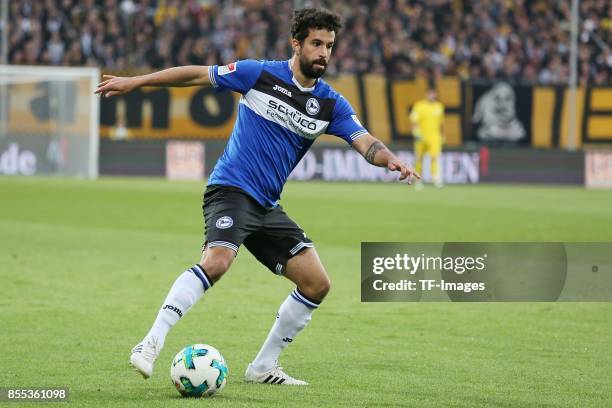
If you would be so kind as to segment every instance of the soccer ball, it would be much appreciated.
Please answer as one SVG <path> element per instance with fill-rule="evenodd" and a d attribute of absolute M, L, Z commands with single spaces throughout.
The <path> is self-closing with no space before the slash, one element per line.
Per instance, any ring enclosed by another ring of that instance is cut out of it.
<path fill-rule="evenodd" d="M 196 397 L 211 396 L 221 390 L 226 384 L 228 372 L 228 368 L 223 357 L 218 350 L 211 346 L 204 344 L 195 344 L 186 347 L 179 352 L 173 360 L 170 369 L 170 373 L 172 381 L 178 391 L 182 396 L 189 397 Z"/>

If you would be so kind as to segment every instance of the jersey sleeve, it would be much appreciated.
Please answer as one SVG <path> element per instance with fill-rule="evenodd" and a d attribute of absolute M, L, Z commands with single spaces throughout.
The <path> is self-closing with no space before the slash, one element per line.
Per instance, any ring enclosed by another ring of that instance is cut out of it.
<path fill-rule="evenodd" d="M 242 60 L 223 66 L 215 65 L 209 66 L 208 73 L 211 84 L 219 91 L 230 90 L 244 94 L 250 90 L 254 86 L 260 75 L 263 69 L 263 62 L 254 60 Z"/>
<path fill-rule="evenodd" d="M 340 96 L 335 104 L 330 125 L 327 130 L 327 133 L 337 136 L 345 140 L 347 143 L 351 144 L 358 138 L 368 133 L 368 132 L 360 122 L 349 102 L 344 97 Z"/>

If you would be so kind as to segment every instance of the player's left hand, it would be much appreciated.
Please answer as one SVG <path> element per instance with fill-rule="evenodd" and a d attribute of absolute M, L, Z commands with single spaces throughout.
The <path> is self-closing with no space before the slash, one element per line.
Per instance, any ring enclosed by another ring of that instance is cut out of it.
<path fill-rule="evenodd" d="M 389 161 L 387 166 L 389 170 L 401 172 L 400 173 L 399 181 L 407 179 L 408 184 L 412 184 L 413 177 L 417 179 L 421 179 L 421 175 L 417 172 L 410 166 L 398 159 L 393 159 Z"/>

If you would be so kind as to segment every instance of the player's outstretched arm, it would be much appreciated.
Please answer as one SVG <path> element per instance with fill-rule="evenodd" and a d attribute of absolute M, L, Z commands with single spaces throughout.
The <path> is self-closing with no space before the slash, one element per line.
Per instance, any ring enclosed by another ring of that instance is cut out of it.
<path fill-rule="evenodd" d="M 175 67 L 144 75 L 129 77 L 121 77 L 110 75 L 103 75 L 103 81 L 99 83 L 95 93 L 103 96 L 108 97 L 124 94 L 142 86 L 169 86 L 174 87 L 197 86 L 202 86 L 211 85 L 208 73 L 209 66 L 194 66 L 185 66 Z"/>
<path fill-rule="evenodd" d="M 402 161 L 389 150 L 380 140 L 369 134 L 365 134 L 357 139 L 352 144 L 353 148 L 359 152 L 370 164 L 380 167 L 386 167 L 390 170 L 400 172 L 399 180 L 407 179 L 409 184 L 411 184 L 413 177 L 420 179 L 420 176 L 413 168 Z"/>

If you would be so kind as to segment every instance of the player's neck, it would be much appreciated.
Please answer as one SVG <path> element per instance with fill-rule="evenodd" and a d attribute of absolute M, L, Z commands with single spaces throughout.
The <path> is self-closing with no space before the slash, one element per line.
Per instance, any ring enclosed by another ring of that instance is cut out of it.
<path fill-rule="evenodd" d="M 289 61 L 289 66 L 291 70 L 296 81 L 304 88 L 312 88 L 316 83 L 317 79 L 313 78 L 306 77 L 302 72 L 300 68 L 298 59 L 294 55 Z"/>

